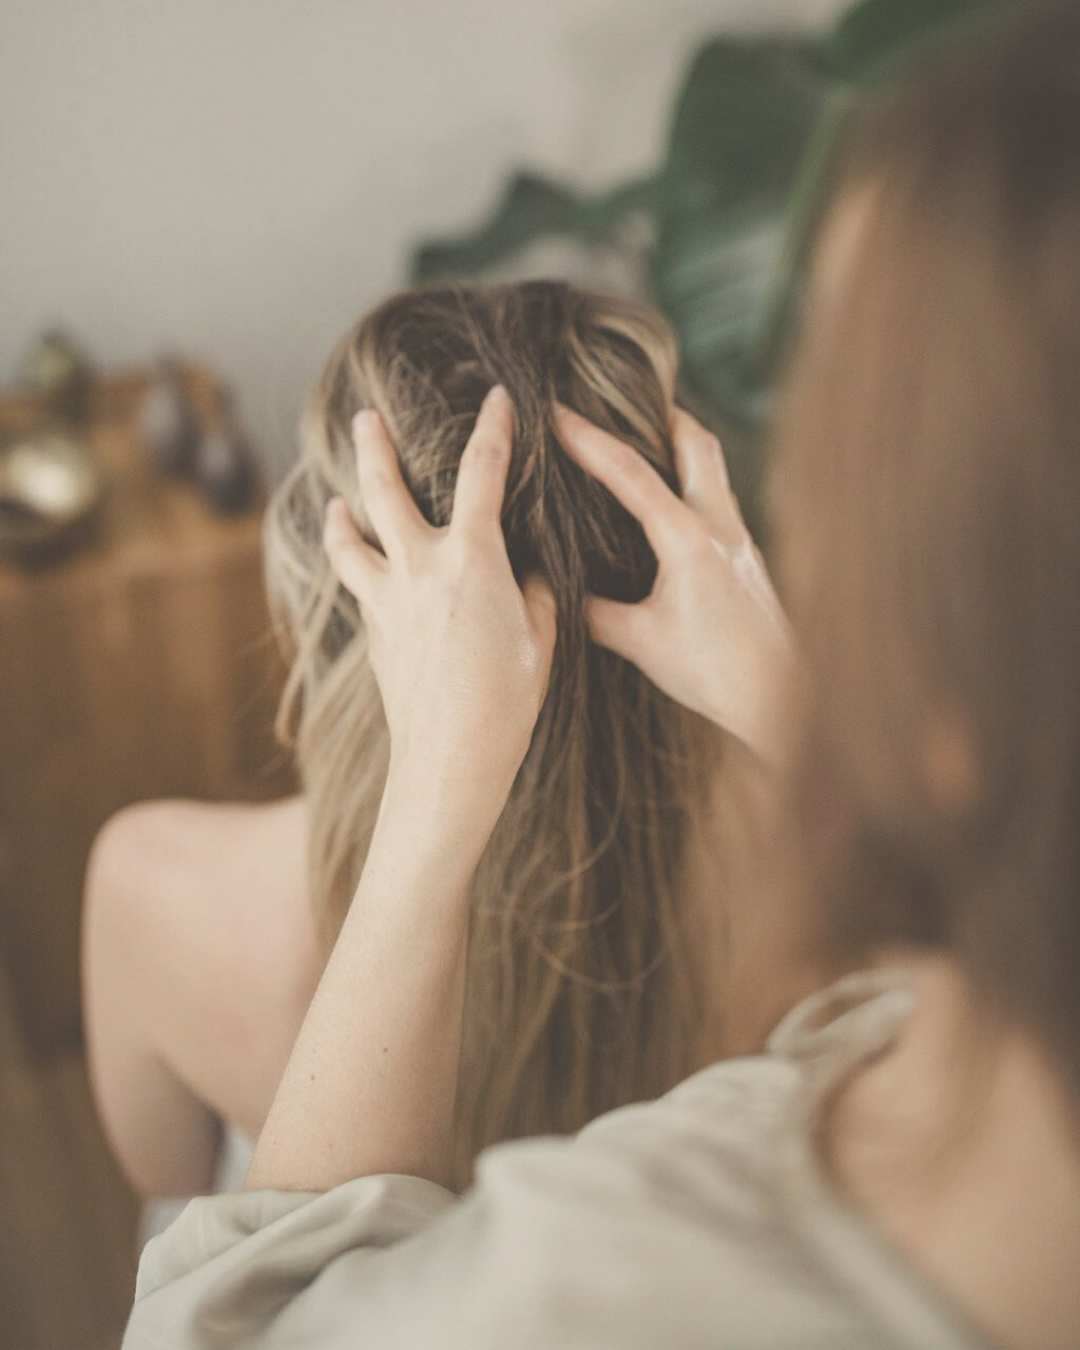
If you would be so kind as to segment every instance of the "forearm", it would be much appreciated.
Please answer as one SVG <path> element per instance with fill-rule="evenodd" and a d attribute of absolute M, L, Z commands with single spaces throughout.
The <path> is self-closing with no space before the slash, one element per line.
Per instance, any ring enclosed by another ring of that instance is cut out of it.
<path fill-rule="evenodd" d="M 740 740 L 770 775 L 783 771 L 788 766 L 799 709 L 804 695 L 802 670 L 794 643 L 763 646 L 757 661 L 748 664 L 742 689 L 725 686 L 723 702 L 717 703 L 708 689 L 704 691 L 700 710 L 711 721 Z"/>
<path fill-rule="evenodd" d="M 415 774 L 392 774 L 362 877 L 349 912 L 301 1030 L 259 1140 L 247 1183 L 247 1189 L 324 1190 L 359 1176 L 376 1173 L 406 1173 L 440 1181 L 446 1180 L 460 1052 L 471 881 L 498 811 L 436 802 Z"/>

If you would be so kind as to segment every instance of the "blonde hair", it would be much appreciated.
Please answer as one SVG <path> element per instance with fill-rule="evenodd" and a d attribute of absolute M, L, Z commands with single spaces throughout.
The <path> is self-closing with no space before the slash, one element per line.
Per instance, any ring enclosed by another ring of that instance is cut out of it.
<path fill-rule="evenodd" d="M 461 1178 L 482 1146 L 511 1136 L 574 1130 L 607 1108 L 660 1094 L 686 1073 L 706 1001 L 689 963 L 684 870 L 691 832 L 705 810 L 720 739 L 711 726 L 666 698 L 632 666 L 589 641 L 582 603 L 587 591 L 629 601 L 645 597 L 653 584 L 656 561 L 636 521 L 563 453 L 552 426 L 552 401 L 558 398 L 634 446 L 674 484 L 670 430 L 677 360 L 672 334 L 652 309 L 555 283 L 531 283 L 493 287 L 459 286 L 397 294 L 352 328 L 336 346 L 305 410 L 300 460 L 275 495 L 265 529 L 272 610 L 293 659 L 279 714 L 278 734 L 296 749 L 309 812 L 310 893 L 328 948 L 354 895 L 388 771 L 388 734 L 355 602 L 334 580 L 321 547 L 322 514 L 331 495 L 343 495 L 370 536 L 357 486 L 349 423 L 360 407 L 377 409 L 400 453 L 403 474 L 424 515 L 435 525 L 449 520 L 458 464 L 483 396 L 495 381 L 506 385 L 515 406 L 515 440 L 503 514 L 508 551 L 517 576 L 538 570 L 557 596 L 559 635 L 550 687 L 531 748 L 475 877 L 457 1127 Z"/>

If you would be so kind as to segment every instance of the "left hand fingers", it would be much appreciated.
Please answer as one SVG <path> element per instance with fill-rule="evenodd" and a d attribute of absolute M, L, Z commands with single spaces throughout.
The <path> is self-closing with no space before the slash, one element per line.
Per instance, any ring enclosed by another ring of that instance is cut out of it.
<path fill-rule="evenodd" d="M 332 569 L 339 580 L 364 608 L 370 608 L 377 588 L 387 564 L 379 552 L 363 539 L 343 499 L 335 496 L 327 505 L 323 536 L 324 546 Z"/>
<path fill-rule="evenodd" d="M 509 396 L 502 386 L 496 385 L 489 392 L 482 404 L 473 430 L 461 459 L 455 491 L 450 530 L 458 533 L 473 532 L 490 532 L 499 525 L 512 448 L 513 432 L 513 410 Z"/>
<path fill-rule="evenodd" d="M 366 408 L 357 414 L 352 424 L 359 485 L 366 511 L 384 552 L 389 557 L 408 550 L 418 539 L 431 531 L 403 480 L 397 454 L 379 415 Z"/>

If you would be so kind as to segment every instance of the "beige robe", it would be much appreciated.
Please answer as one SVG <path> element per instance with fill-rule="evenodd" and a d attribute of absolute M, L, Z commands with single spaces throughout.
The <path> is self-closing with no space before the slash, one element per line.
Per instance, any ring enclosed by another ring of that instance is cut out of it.
<path fill-rule="evenodd" d="M 124 1350 L 358 1350 L 762 1350 L 868 1350 L 988 1350 L 984 1343 L 833 1191 L 814 1154 L 814 1129 L 823 1099 L 840 1077 L 888 1044 L 910 1009 L 910 995 L 896 976 L 869 974 L 850 978 L 799 1006 L 776 1030 L 765 1055 L 715 1064 L 656 1102 L 614 1111 L 571 1139 L 542 1139 L 501 1145 L 482 1156 L 474 1189 L 462 1199 L 430 1182 L 403 1176 L 364 1176 L 325 1194 L 252 1193 L 197 1199 L 144 1253 Z"/>

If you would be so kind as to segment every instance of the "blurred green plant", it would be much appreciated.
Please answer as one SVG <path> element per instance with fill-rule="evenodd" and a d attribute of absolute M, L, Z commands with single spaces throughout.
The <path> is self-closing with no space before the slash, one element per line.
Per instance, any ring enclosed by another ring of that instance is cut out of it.
<path fill-rule="evenodd" d="M 751 517 L 757 517 L 760 434 L 768 423 L 778 355 L 796 301 L 806 246 L 828 178 L 838 133 L 853 108 L 883 85 L 1019 0 L 861 0 L 820 38 L 715 38 L 697 52 L 677 100 L 664 159 L 652 174 L 606 192 L 588 193 L 523 172 L 513 178 L 492 217 L 472 234 L 422 244 L 413 256 L 413 280 L 536 274 L 528 252 L 543 241 L 571 240 L 589 249 L 635 247 L 641 255 L 635 290 L 660 308 L 676 331 L 682 353 L 682 399 L 723 435 L 735 487 Z"/>

